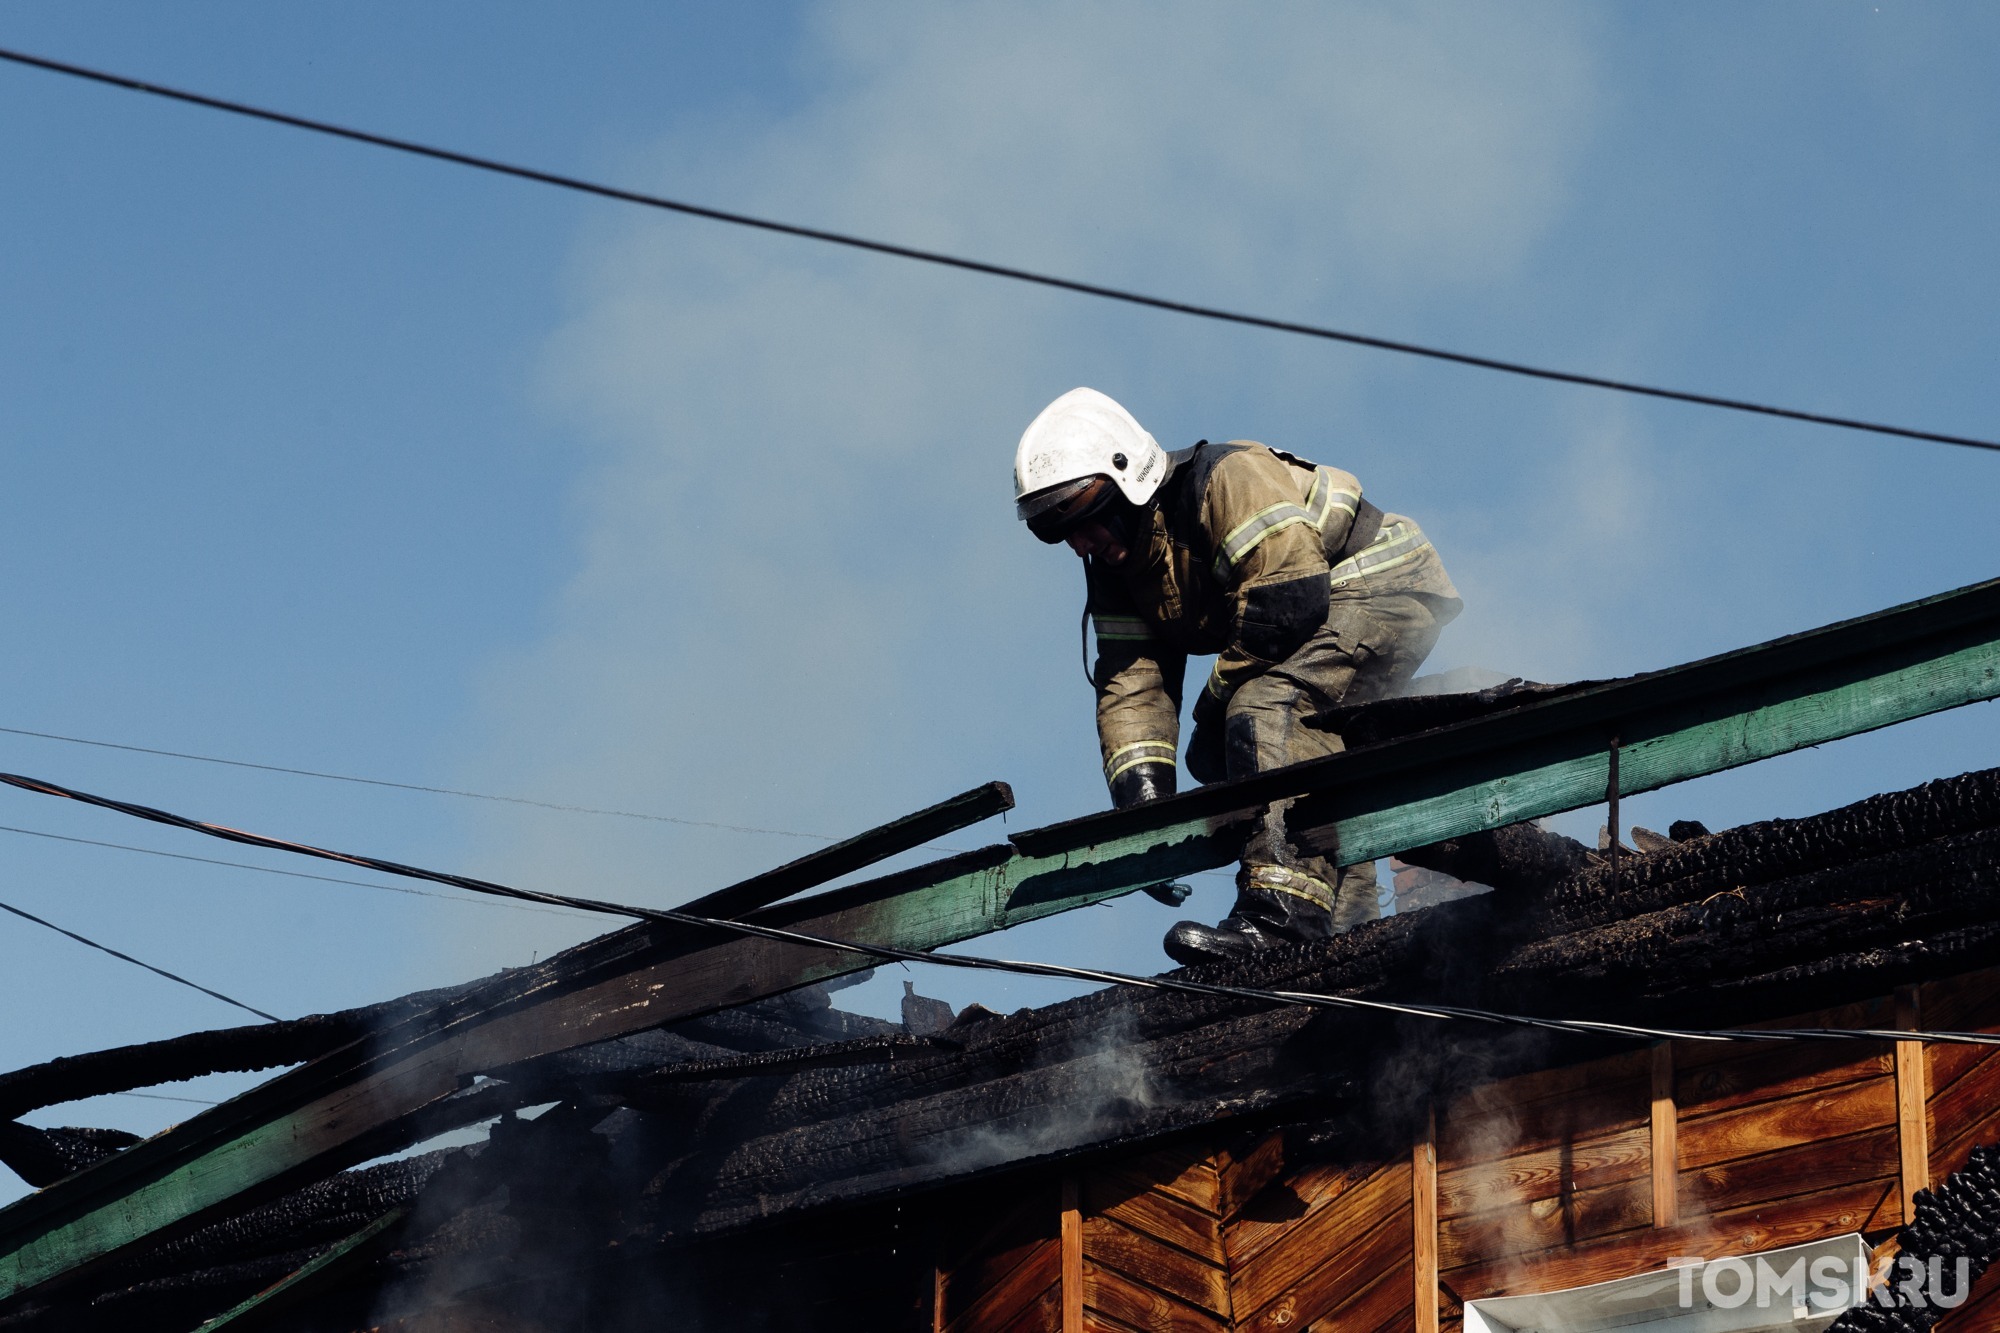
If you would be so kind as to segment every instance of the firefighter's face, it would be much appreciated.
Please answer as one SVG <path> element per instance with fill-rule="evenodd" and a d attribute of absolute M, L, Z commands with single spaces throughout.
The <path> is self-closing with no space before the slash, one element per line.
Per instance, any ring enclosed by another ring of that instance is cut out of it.
<path fill-rule="evenodd" d="M 1131 554 L 1122 536 L 1101 520 L 1090 520 L 1080 525 L 1066 537 L 1066 542 L 1080 557 L 1094 556 L 1113 569 L 1122 566 Z"/>

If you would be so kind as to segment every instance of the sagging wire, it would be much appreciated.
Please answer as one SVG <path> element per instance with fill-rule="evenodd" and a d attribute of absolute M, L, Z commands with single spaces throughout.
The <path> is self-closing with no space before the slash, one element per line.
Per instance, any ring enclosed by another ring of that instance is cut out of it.
<path fill-rule="evenodd" d="M 1741 1029 L 1678 1029 L 1571 1019 L 1551 1019 L 1455 1006 L 1384 1001 L 1312 992 L 1234 986 L 1169 976 L 1147 976 L 1057 964 L 908 949 L 836 939 L 745 920 L 723 919 L 525 889 L 250 833 L 14 774 L 0 773 L 0 781 L 27 791 L 69 799 L 143 819 L 239 843 L 351 864 L 485 893 L 637 919 L 732 933 L 885 960 L 1062 979 L 1252 1002 L 1349 1011 L 1355 1010 L 1441 1020 L 1457 1020 L 1644 1041 L 1676 1040 L 1718 1042 L 1825 1040 L 1905 1041 L 2000 1047 L 2000 1035 L 1972 1032 L 1878 1029 L 1789 1028 Z"/>
<path fill-rule="evenodd" d="M 961 256 L 691 203 L 252 105 L 0 47 L 0 60 L 94 83 L 603 198 L 723 223 L 1197 318 L 1291 334 L 1536 379 L 1838 428 L 1998 452 L 2000 442 L 1899 426 L 1568 371 L 1182 301 Z"/>
<path fill-rule="evenodd" d="M 271 1022 L 281 1022 L 278 1017 L 176 974 L 74 932 L 18 907 L 0 901 L 0 910 L 37 924 L 77 942 L 243 1010 Z"/>
<path fill-rule="evenodd" d="M 566 813 L 614 817 L 741 833 L 779 836 L 833 844 L 841 839 L 831 835 L 604 808 L 345 774 L 178 751 L 1 725 L 0 734 L 324 780 L 532 807 Z M 934 841 L 925 845 L 948 854 L 964 853 L 973 849 Z M 422 892 L 335 878 L 329 882 L 348 883 L 408 893 Z M 296 874 L 230 862 L 210 863 L 278 874 Z M 60 835 L 0 826 L 0 830 L 57 839 Z M 151 850 L 104 843 L 99 845 L 144 852 Z M 1195 873 L 1216 878 L 1223 872 L 1205 871 Z M 1085 639 L 1086 679 L 1089 674 Z M 1089 613 L 1084 612 L 1086 634 Z M 155 855 L 175 855 L 156 851 Z"/>
<path fill-rule="evenodd" d="M 343 774 L 92 739 L 0 725 L 0 733 L 92 747 L 339 782 L 497 802 L 558 811 L 828 842 L 839 841 L 835 836 L 587 806 Z"/>
<path fill-rule="evenodd" d="M 422 889 L 285 870 L 274 867 L 175 853 L 157 849 L 1 825 L 0 832 L 178 860 L 209 866 L 215 866 L 320 882 L 354 886 L 405 895 L 425 897 L 444 902 L 492 908 L 501 908 L 578 918 L 587 914 L 481 897 L 468 898 Z"/>

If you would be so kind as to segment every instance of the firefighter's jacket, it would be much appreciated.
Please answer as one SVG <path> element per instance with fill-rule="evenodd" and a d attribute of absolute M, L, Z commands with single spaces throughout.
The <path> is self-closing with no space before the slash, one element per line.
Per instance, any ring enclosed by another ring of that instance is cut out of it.
<path fill-rule="evenodd" d="M 1360 482 L 1346 471 L 1314 464 L 1256 442 L 1201 443 L 1170 455 L 1173 468 L 1150 509 L 1151 534 L 1137 538 L 1124 565 L 1114 570 L 1093 559 L 1088 565 L 1089 607 L 1099 647 L 1093 673 L 1106 781 L 1142 763 L 1175 763 L 1182 678 L 1188 654 L 1217 656 L 1205 688 L 1223 705 L 1237 687 L 1284 661 L 1326 622 L 1333 602 L 1396 593 L 1425 594 L 1445 621 L 1462 606 L 1435 550 L 1415 522 L 1364 503 Z"/>

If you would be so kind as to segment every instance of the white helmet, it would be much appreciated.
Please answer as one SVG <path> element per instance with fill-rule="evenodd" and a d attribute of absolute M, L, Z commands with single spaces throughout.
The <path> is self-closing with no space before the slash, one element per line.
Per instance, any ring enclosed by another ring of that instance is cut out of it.
<path fill-rule="evenodd" d="M 1132 504 L 1142 505 L 1151 500 L 1167 476 L 1170 464 L 1164 450 L 1119 403 L 1095 389 L 1080 386 L 1058 397 L 1033 420 L 1018 443 L 1015 464 L 1016 511 L 1023 520 L 1032 520 L 1076 497 L 1096 477 L 1109 478 Z"/>

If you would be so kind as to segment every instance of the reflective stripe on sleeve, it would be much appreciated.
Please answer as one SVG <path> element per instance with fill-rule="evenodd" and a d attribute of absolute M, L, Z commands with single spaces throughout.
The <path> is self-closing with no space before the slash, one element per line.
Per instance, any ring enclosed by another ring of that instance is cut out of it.
<path fill-rule="evenodd" d="M 1159 763 L 1177 767 L 1175 743 L 1170 741 L 1151 740 L 1132 743 L 1115 749 L 1105 762 L 1106 781 L 1113 781 L 1124 772 L 1146 764 Z"/>
<path fill-rule="evenodd" d="M 1339 587 L 1350 578 L 1365 573 L 1378 573 L 1404 564 L 1421 556 L 1430 546 L 1428 539 L 1414 524 L 1396 523 L 1385 527 L 1371 545 L 1337 565 L 1331 571 L 1332 586 Z"/>
<path fill-rule="evenodd" d="M 1105 615 L 1092 615 L 1093 625 L 1097 638 L 1106 641 L 1147 641 L 1153 637 L 1145 622 L 1137 617 Z"/>
<path fill-rule="evenodd" d="M 1302 524 L 1311 526 L 1314 522 L 1308 512 L 1296 504 L 1287 501 L 1270 505 L 1254 514 L 1229 532 L 1221 541 L 1214 563 L 1214 571 L 1218 578 L 1226 579 L 1233 568 L 1239 565 L 1267 537 L 1290 526 Z"/>
<path fill-rule="evenodd" d="M 1357 513 L 1361 499 L 1360 494 L 1335 485 L 1328 469 L 1316 469 L 1314 482 L 1307 498 L 1306 508 L 1315 527 L 1324 532 L 1336 510 L 1351 518 Z"/>
<path fill-rule="evenodd" d="M 1357 512 L 1361 498 L 1359 494 L 1336 485 L 1327 469 L 1317 469 L 1304 506 L 1285 501 L 1267 506 L 1239 524 L 1221 539 L 1213 567 L 1216 577 L 1226 580 L 1233 569 L 1239 566 L 1260 543 L 1274 533 L 1296 524 L 1305 524 L 1324 534 L 1336 511 L 1350 518 Z"/>

